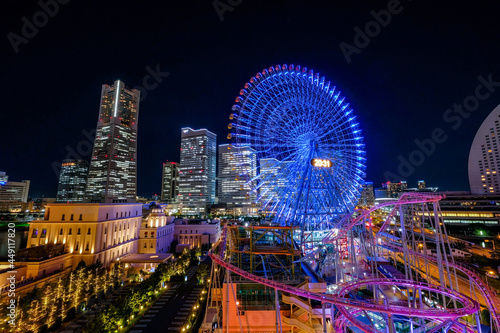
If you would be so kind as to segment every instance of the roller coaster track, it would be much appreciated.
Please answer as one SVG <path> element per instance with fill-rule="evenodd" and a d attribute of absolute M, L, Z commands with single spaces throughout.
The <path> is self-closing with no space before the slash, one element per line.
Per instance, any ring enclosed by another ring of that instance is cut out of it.
<path fill-rule="evenodd" d="M 216 254 L 212 249 L 208 254 L 214 262 L 237 275 L 249 280 L 283 292 L 337 306 L 345 319 L 349 320 L 354 325 L 365 332 L 374 332 L 364 324 L 357 321 L 347 309 L 352 307 L 356 312 L 363 311 L 368 311 L 388 314 L 431 319 L 439 324 L 431 329 L 435 331 L 448 325 L 456 331 L 465 329 L 470 330 L 458 321 L 460 317 L 476 313 L 479 309 L 479 304 L 469 297 L 449 288 L 407 280 L 385 279 L 376 278 L 360 280 L 348 285 L 343 286 L 340 293 L 334 295 L 313 292 L 258 276 L 245 271 L 233 265 L 225 260 L 227 228 L 225 225 L 221 240 L 215 248 L 220 251 Z M 463 307 L 457 308 L 440 309 L 434 308 L 408 308 L 408 302 L 394 302 L 387 304 L 350 299 L 342 296 L 348 291 L 368 284 L 383 285 L 395 285 L 429 291 L 447 296 L 460 302 Z M 436 202 L 444 197 L 437 195 L 415 194 L 405 194 L 397 201 L 386 202 L 365 211 L 352 220 L 349 216 L 343 219 L 347 222 L 337 234 L 331 233 L 325 237 L 324 242 L 332 242 L 341 237 L 351 228 L 367 217 L 374 211 L 388 206 Z M 469 276 L 481 292 L 487 303 L 497 327 L 500 327 L 499 309 L 500 305 L 496 294 L 481 278 L 476 272 L 461 264 L 450 262 L 450 266 Z M 412 251 L 416 255 L 436 263 L 436 258 Z M 385 229 L 390 222 L 388 217 L 379 232 Z M 389 244 L 394 250 L 403 251 L 402 247 Z M 390 217 L 394 213 L 396 206 L 391 212 Z"/>

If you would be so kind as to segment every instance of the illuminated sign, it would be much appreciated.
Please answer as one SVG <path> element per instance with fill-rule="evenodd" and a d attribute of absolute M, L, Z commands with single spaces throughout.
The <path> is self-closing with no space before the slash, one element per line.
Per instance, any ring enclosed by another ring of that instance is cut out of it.
<path fill-rule="evenodd" d="M 312 166 L 317 167 L 328 168 L 332 167 L 332 163 L 331 161 L 327 159 L 322 159 L 316 158 L 311 160 L 310 162 Z"/>

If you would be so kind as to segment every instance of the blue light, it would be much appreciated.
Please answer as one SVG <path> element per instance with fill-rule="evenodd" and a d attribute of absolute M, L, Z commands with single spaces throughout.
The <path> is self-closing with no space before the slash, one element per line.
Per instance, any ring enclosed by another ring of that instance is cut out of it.
<path fill-rule="evenodd" d="M 4 181 L 0 181 L 0 185 L 4 185 L 7 183 Z"/>

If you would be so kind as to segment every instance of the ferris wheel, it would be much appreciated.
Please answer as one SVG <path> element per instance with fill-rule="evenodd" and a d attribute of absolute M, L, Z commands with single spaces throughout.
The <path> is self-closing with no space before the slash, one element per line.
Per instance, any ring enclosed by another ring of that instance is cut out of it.
<path fill-rule="evenodd" d="M 278 65 L 263 70 L 250 79 L 240 91 L 230 117 L 228 140 L 232 138 L 237 151 L 251 151 L 257 162 L 253 170 L 247 170 L 245 174 L 251 195 L 256 197 L 262 208 L 262 212 L 279 224 L 290 226 L 300 226 L 304 230 L 330 229 L 340 216 L 344 216 L 352 211 L 358 200 L 365 175 L 365 153 L 361 130 L 352 109 L 338 90 L 317 73 L 295 65 Z"/>

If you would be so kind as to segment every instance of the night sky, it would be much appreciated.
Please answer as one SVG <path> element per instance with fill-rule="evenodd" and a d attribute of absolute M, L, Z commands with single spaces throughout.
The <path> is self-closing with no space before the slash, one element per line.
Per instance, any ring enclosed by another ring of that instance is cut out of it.
<path fill-rule="evenodd" d="M 149 196 L 160 192 L 162 161 L 179 161 L 181 127 L 206 128 L 218 134 L 218 144 L 226 142 L 228 116 L 240 89 L 257 72 L 270 66 L 284 63 L 305 66 L 324 76 L 342 90 L 357 116 L 365 138 L 367 157 L 367 178 L 378 186 L 389 177 L 403 176 L 412 188 L 420 178 L 430 185 L 449 190 L 469 190 L 467 168 L 469 150 L 475 134 L 483 120 L 500 102 L 500 26 L 498 2 L 433 1 L 403 0 L 398 4 L 394 1 L 239 1 L 235 0 L 159 1 L 114 1 L 90 2 L 73 0 L 63 4 L 46 20 L 37 1 L 3 1 L 1 27 L 2 37 L 0 171 L 6 171 L 12 181 L 31 179 L 30 197 L 55 197 L 58 179 L 53 165 L 68 157 L 78 157 L 90 160 L 90 142 L 85 133 L 95 130 L 98 116 L 101 86 L 120 78 L 129 87 L 141 86 L 149 70 L 164 72 L 156 88 L 149 90 L 140 105 L 138 140 L 138 195 Z M 431 139 L 434 130 L 440 142 L 426 155 L 417 152 L 415 141 Z M 461 112 L 464 116 L 446 110 L 468 101 L 473 112 Z M 390 20 L 381 14 L 385 27 L 375 23 L 374 13 L 392 10 Z M 401 157 L 419 164 L 412 170 L 400 169 Z M 35 17 L 40 27 L 36 33 L 22 28 Z M 483 100 L 475 105 L 476 86 L 490 80 L 488 87 L 479 88 Z M 349 64 L 340 46 L 351 51 Z M 369 41 L 359 36 L 369 28 Z"/>

